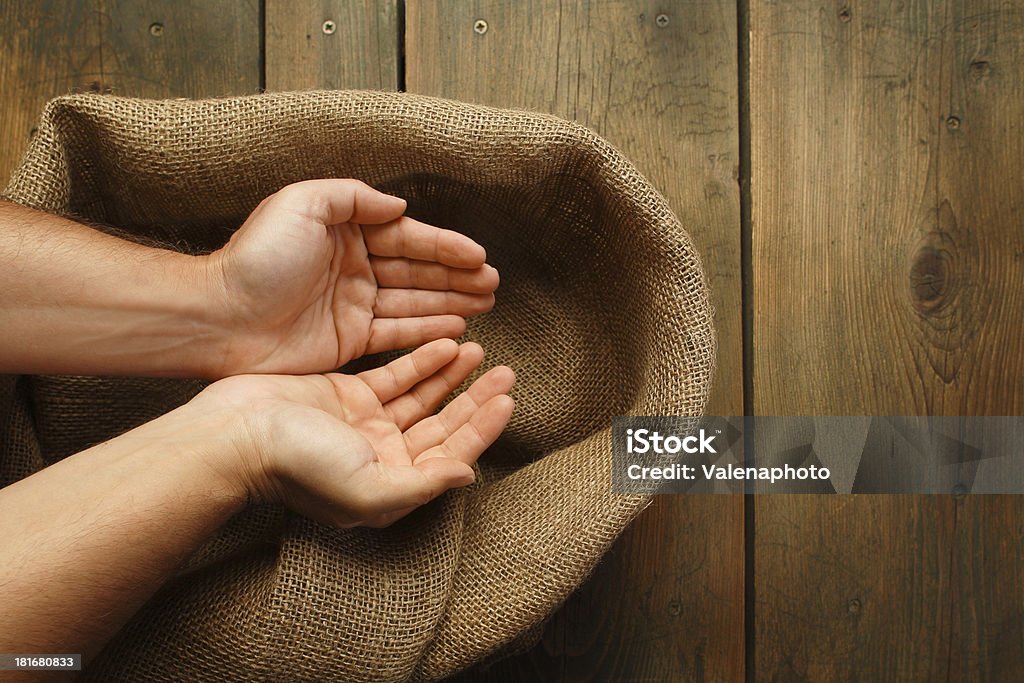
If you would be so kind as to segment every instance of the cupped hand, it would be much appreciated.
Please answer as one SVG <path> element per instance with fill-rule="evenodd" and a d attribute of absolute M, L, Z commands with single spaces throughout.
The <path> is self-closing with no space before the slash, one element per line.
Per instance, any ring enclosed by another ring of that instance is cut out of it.
<path fill-rule="evenodd" d="M 460 336 L 466 327 L 464 317 L 491 310 L 498 281 L 497 271 L 485 263 L 485 248 L 461 234 L 422 223 L 404 216 L 405 200 L 381 193 L 357 180 L 323 179 L 291 184 L 266 199 L 256 208 L 224 248 L 206 257 L 226 335 L 222 357 L 210 374 L 221 377 L 241 373 L 280 373 L 301 374 L 331 371 L 367 353 L 413 347 L 435 339 Z"/>
<path fill-rule="evenodd" d="M 237 443 L 243 466 L 238 469 L 244 489 L 257 500 L 279 502 L 302 514 L 333 527 L 385 526 L 448 490 L 474 482 L 473 464 L 504 430 L 515 404 L 507 394 L 515 380 L 512 370 L 501 365 L 488 371 L 436 415 L 437 406 L 480 365 L 484 353 L 479 345 L 443 339 L 431 342 L 383 367 L 354 375 L 335 374 L 303 376 L 249 375 L 226 378 L 211 385 L 192 400 L 190 407 L 206 412 L 233 410 L 244 416 Z"/>

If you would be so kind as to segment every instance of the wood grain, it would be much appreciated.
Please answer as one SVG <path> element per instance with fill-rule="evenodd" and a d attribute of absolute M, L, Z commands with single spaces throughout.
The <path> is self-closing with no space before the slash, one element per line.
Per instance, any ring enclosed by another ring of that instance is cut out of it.
<path fill-rule="evenodd" d="M 592 128 L 622 150 L 666 196 L 697 242 L 714 290 L 719 338 L 719 370 L 710 411 L 717 414 L 742 414 L 736 9 L 733 2 L 718 1 L 672 5 L 643 0 L 561 3 L 549 0 L 509 3 L 496 0 L 419 0 L 407 4 L 406 80 L 408 91 L 500 106 L 540 110 L 576 120 Z M 547 629 L 541 646 L 525 657 L 496 665 L 471 680 L 739 680 L 743 674 L 743 506 L 739 499 L 666 497 L 660 500 L 623 537 L 586 587 L 575 595 Z"/>
<path fill-rule="evenodd" d="M 789 0 L 750 3 L 755 410 L 762 414 L 1020 414 L 1024 408 L 1024 231 L 1020 230 L 1024 153 L 1024 8 L 1010 1 Z M 700 247 L 714 292 L 720 343 L 719 373 L 709 413 L 742 413 L 736 6 L 727 0 L 677 4 L 619 0 L 561 3 L 554 0 L 410 0 L 406 5 L 406 81 L 411 91 L 552 112 L 592 127 L 625 152 L 669 199 Z M 756 501 L 755 659 L 757 680 L 1024 680 L 1024 503 L 1017 497 L 776 497 Z M 202 97 L 256 92 L 264 75 L 267 88 L 401 87 L 398 0 L 266 0 L 265 75 L 260 73 L 259 3 L 251 1 L 8 0 L 0 4 L 0 136 L 0 185 L 21 155 L 46 99 L 81 90 L 151 97 Z M 660 499 L 619 542 L 588 585 L 571 599 L 529 654 L 474 673 L 462 680 L 740 680 L 743 676 L 743 513 L 738 499 Z"/>
<path fill-rule="evenodd" d="M 880 0 L 847 3 L 800 0 L 751 4 L 751 98 L 755 409 L 758 414 L 1019 414 L 1024 407 L 1024 310 L 1020 284 L 1024 279 L 1024 233 L 1020 228 L 1024 103 L 1020 74 L 1024 68 L 1024 10 L 999 1 L 896 3 Z M 756 676 L 758 680 L 1024 680 L 1024 553 L 1020 528 L 1024 507 L 1018 498 L 954 500 L 951 496 L 826 498 L 760 497 L 756 505 Z"/>
<path fill-rule="evenodd" d="M 116 94 L 140 97 L 185 97 L 194 98 L 250 94 L 258 92 L 260 80 L 259 6 L 255 0 L 240 2 L 229 0 L 191 0 L 168 2 L 161 0 L 101 0 L 104 85 Z"/>
<path fill-rule="evenodd" d="M 0 187 L 5 186 L 13 169 L 25 151 L 46 100 L 57 95 L 77 91 L 100 88 L 101 78 L 99 14 L 94 4 L 66 0 L 39 2 L 32 0 L 19 0 L 0 3 L 0 92 L 5 93 L 0 103 Z"/>
<path fill-rule="evenodd" d="M 266 0 L 266 84 L 268 90 L 335 89 L 354 88 L 396 90 L 399 84 L 399 14 L 396 0 Z"/>
<path fill-rule="evenodd" d="M 206 97 L 255 92 L 259 86 L 259 12 L 256 2 L 159 2 L 155 0 L 30 1 L 14 0 L 0 4 L 0 87 L 6 95 L 0 105 L 0 184 L 4 184 L 24 150 L 47 99 L 73 92 L 95 92 L 147 97 Z"/>

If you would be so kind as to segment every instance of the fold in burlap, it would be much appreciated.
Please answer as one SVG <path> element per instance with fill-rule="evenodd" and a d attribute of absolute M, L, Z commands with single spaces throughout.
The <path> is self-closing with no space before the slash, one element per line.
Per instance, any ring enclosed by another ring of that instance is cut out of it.
<path fill-rule="evenodd" d="M 694 247 L 662 198 L 616 150 L 579 125 L 546 116 L 393 93 L 310 92 L 203 101 L 146 101 L 86 95 L 51 101 L 28 153 L 4 194 L 15 202 L 81 218 L 194 251 L 218 248 L 261 199 L 290 182 L 319 177 L 354 177 L 408 199 L 411 216 L 465 233 L 482 243 L 503 277 L 495 311 L 470 322 L 468 334 L 488 351 L 488 362 L 515 368 L 517 410 L 505 435 L 483 456 L 477 485 L 445 496 L 389 529 L 334 531 L 268 506 L 245 511 L 212 540 L 86 670 L 91 680 L 436 680 L 490 656 L 536 627 L 582 581 L 617 535 L 647 502 L 644 498 L 610 493 L 610 421 L 617 414 L 701 414 L 712 370 L 714 345 L 707 291 Z M 194 381 L 24 376 L 0 380 L 0 482 L 4 485 L 186 402 L 202 385 Z"/>

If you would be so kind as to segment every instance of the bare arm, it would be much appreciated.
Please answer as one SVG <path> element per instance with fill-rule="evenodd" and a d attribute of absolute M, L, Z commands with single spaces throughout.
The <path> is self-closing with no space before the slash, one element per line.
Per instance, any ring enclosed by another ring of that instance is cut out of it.
<path fill-rule="evenodd" d="M 513 401 L 506 395 L 514 379 L 509 368 L 493 368 L 435 416 L 432 411 L 482 362 L 481 347 L 440 339 L 382 368 L 355 375 L 240 376 L 214 383 L 187 405 L 117 438 L 66 459 L 0 491 L 0 653 L 95 653 L 201 543 L 251 498 L 282 504 L 331 526 L 387 525 L 447 490 L 473 482 L 472 464 L 500 433 L 511 415 Z"/>
<path fill-rule="evenodd" d="M 237 432 L 236 418 L 227 413 L 201 415 L 185 406 L 118 438 L 68 458 L 0 491 L 0 591 L 4 596 L 4 607 L 0 612 L 0 651 L 11 653 L 67 653 L 94 654 L 197 546 L 245 504 L 245 492 L 212 468 L 219 462 L 227 463 L 234 447 L 226 435 Z"/>
<path fill-rule="evenodd" d="M 222 334 L 208 295 L 211 281 L 199 258 L 131 243 L 69 220 L 0 201 L 0 326 L 5 340 L 0 348 L 0 373 L 135 374 L 185 376 L 206 376 L 209 354 L 223 348 Z"/>
<path fill-rule="evenodd" d="M 435 339 L 459 336 L 465 329 L 464 317 L 485 312 L 493 306 L 498 271 L 485 264 L 485 249 L 463 234 L 424 224 L 403 215 L 406 203 L 355 180 L 327 179 L 290 184 L 261 203 L 222 249 L 206 256 L 191 256 L 135 244 L 62 218 L 0 201 L 0 328 L 5 336 L 0 348 L 0 373 L 52 373 L 220 377 L 253 372 L 302 374 L 331 371 L 366 353 L 413 347 Z"/>

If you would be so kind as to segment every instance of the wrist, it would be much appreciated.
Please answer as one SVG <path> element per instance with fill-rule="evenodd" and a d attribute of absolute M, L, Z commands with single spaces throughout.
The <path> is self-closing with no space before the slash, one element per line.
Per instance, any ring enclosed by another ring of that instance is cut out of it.
<path fill-rule="evenodd" d="M 194 362 L 201 377 L 215 380 L 255 371 L 247 360 L 252 354 L 251 347 L 258 336 L 258 330 L 254 329 L 252 315 L 240 315 L 240 307 L 244 312 L 244 305 L 240 305 L 236 297 L 232 296 L 228 282 L 225 254 L 223 249 L 210 254 L 191 257 L 189 280 L 197 290 L 202 292 L 202 307 L 197 314 L 205 329 L 204 342 L 196 347 L 197 355 Z"/>
<path fill-rule="evenodd" d="M 168 452 L 166 446 L 171 443 L 175 445 L 173 458 L 183 463 L 204 482 L 202 486 L 206 493 L 234 512 L 241 510 L 252 497 L 248 460 L 250 451 L 246 446 L 246 421 L 242 411 L 234 407 L 215 407 L 196 399 L 127 434 L 152 444 L 163 452 Z"/>
<path fill-rule="evenodd" d="M 279 402 L 260 397 L 252 392 L 251 376 L 240 375 L 222 379 L 210 385 L 188 403 L 174 411 L 180 424 L 192 424 L 189 429 L 199 437 L 194 452 L 217 478 L 225 483 L 225 490 L 247 502 L 273 502 L 279 500 L 272 465 L 276 449 L 269 446 L 275 442 L 275 428 L 281 425 L 281 406 Z"/>
<path fill-rule="evenodd" d="M 188 291 L 196 293 L 194 303 L 189 306 L 189 317 L 196 327 L 198 343 L 194 346 L 194 352 L 188 360 L 189 366 L 194 368 L 198 377 L 214 380 L 233 374 L 230 365 L 231 345 L 238 343 L 240 333 L 231 316 L 230 300 L 224 282 L 224 269 L 218 252 L 196 256 L 188 256 L 182 267 L 179 277 Z"/>

